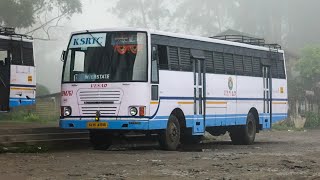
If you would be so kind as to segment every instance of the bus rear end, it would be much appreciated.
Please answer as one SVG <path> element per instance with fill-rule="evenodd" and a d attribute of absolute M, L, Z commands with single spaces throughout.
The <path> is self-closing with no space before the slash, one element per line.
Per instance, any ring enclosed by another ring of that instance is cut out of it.
<path fill-rule="evenodd" d="M 8 112 L 11 109 L 16 107 L 35 104 L 36 86 L 36 69 L 34 60 L 33 45 L 33 41 L 32 37 L 26 35 L 16 34 L 14 28 L 0 27 L 0 111 Z"/>
<path fill-rule="evenodd" d="M 60 127 L 67 129 L 89 129 L 91 142 L 98 149 L 106 148 L 111 144 L 112 134 L 120 132 L 127 132 L 131 130 L 141 131 L 148 130 L 148 124 L 150 97 L 150 85 L 148 82 L 148 58 L 147 33 L 134 31 L 116 31 L 108 32 L 104 31 L 94 32 L 85 32 L 72 34 L 67 51 L 64 54 L 64 66 L 62 82 L 61 110 Z"/>

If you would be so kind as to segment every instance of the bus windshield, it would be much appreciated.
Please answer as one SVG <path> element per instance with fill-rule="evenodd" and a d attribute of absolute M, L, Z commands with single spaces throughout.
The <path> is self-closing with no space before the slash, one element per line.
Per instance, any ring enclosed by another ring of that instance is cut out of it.
<path fill-rule="evenodd" d="M 63 82 L 147 82 L 147 37 L 146 33 L 140 32 L 131 32 L 112 32 L 92 33 L 76 34 L 72 36 L 68 49 L 67 56 L 64 66 L 63 77 Z"/>

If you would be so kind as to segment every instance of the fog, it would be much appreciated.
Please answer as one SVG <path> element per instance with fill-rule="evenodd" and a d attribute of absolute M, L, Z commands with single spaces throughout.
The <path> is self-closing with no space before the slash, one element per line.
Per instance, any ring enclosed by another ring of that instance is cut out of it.
<path fill-rule="evenodd" d="M 83 0 L 82 2 L 83 8 L 83 14 L 76 14 L 72 16 L 70 20 L 64 20 L 64 22 L 60 24 L 60 27 L 56 27 L 52 35 L 51 40 L 45 41 L 36 39 L 34 44 L 35 48 L 35 55 L 37 67 L 37 83 L 44 85 L 49 89 L 51 93 L 60 92 L 60 83 L 62 71 L 63 62 L 60 61 L 61 54 L 67 47 L 71 32 L 89 29 L 115 27 L 119 25 L 124 26 L 124 24 L 119 23 L 118 18 L 113 16 L 108 11 L 112 6 L 115 0 L 109 0 L 107 4 L 106 1 L 100 0 Z M 34 37 L 36 37 L 40 34 L 35 34 Z"/>
<path fill-rule="evenodd" d="M 52 93 L 60 91 L 60 81 L 62 66 L 60 59 L 61 51 L 67 47 L 68 40 L 71 32 L 81 30 L 124 26 L 143 27 L 173 32 L 177 32 L 202 36 L 212 36 L 222 32 L 228 29 L 232 29 L 264 38 L 270 43 L 280 43 L 284 49 L 293 54 L 299 54 L 302 48 L 309 45 L 320 43 L 320 36 L 317 35 L 320 30 L 320 24 L 315 21 L 320 13 L 317 9 L 320 6 L 320 2 L 315 0 L 302 1 L 296 0 L 284 0 L 280 1 L 274 0 L 258 0 L 254 1 L 246 0 L 203 0 L 199 1 L 189 0 L 162 1 L 152 0 L 111 0 L 107 1 L 99 0 L 82 0 L 82 14 L 73 14 L 70 19 L 63 19 L 59 26 L 50 31 L 51 37 L 50 41 L 35 40 L 35 53 L 37 65 L 37 82 L 48 87 Z M 40 33 L 35 33 L 34 37 L 38 37 Z"/>

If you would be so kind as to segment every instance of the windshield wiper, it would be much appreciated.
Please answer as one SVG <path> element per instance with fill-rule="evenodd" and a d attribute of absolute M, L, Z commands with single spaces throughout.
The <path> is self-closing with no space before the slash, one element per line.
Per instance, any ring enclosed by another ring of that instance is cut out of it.
<path fill-rule="evenodd" d="M 99 44 L 100 47 L 103 47 L 101 43 L 87 30 L 86 31 L 94 40 L 95 41 Z"/>

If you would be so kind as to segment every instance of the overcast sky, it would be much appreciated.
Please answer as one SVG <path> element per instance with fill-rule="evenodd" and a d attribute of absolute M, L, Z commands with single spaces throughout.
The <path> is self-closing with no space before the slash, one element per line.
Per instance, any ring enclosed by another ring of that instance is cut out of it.
<path fill-rule="evenodd" d="M 112 14 L 108 12 L 108 9 L 112 8 L 114 3 L 115 3 L 115 0 L 107 0 L 109 1 L 101 0 L 82 0 L 83 6 L 83 13 L 74 15 L 69 22 L 71 27 L 77 30 L 90 29 L 100 28 L 120 26 L 124 26 L 124 23 L 121 23 L 116 17 L 112 16 Z"/>

